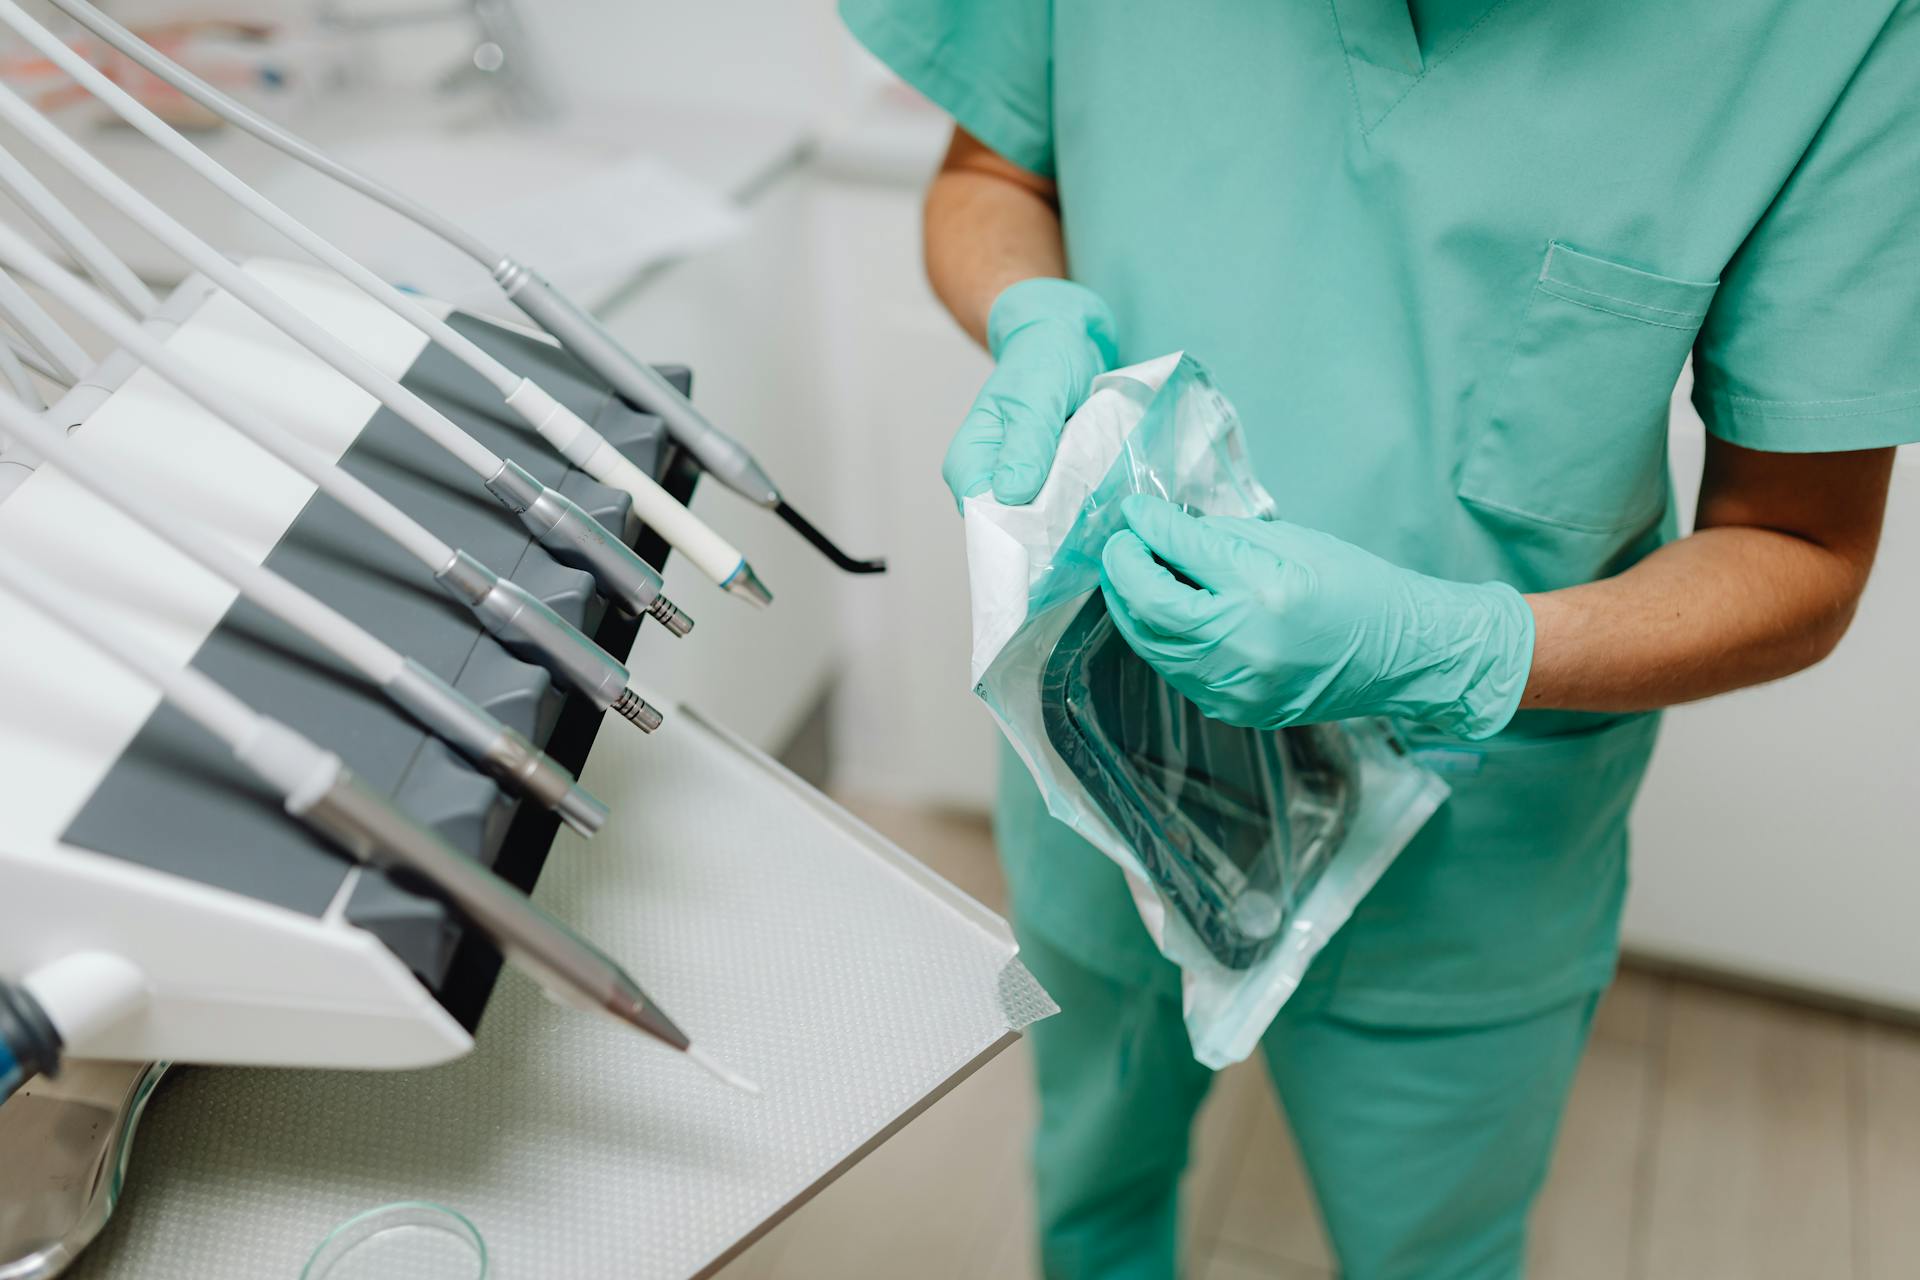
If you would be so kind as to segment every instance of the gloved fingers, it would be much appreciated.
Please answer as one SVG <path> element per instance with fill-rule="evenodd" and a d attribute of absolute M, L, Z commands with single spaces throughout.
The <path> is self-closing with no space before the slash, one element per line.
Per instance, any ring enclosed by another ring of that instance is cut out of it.
<path fill-rule="evenodd" d="M 970 410 L 950 443 L 942 464 L 942 477 L 958 505 L 964 499 L 984 492 L 989 488 L 1004 436 L 1004 425 L 998 407 L 983 395 Z"/>
<path fill-rule="evenodd" d="M 1120 530 L 1109 538 L 1102 553 L 1102 581 L 1111 614 L 1127 616 L 1165 637 L 1182 638 L 1191 636 L 1216 614 L 1219 603 L 1211 592 L 1184 584 L 1156 559 L 1148 544 L 1132 531 Z"/>
<path fill-rule="evenodd" d="M 1245 517 L 1206 516 L 1201 518 L 1201 522 L 1225 537 L 1238 539 L 1258 546 L 1282 561 L 1310 562 L 1323 556 L 1328 544 L 1336 541 L 1332 536 L 1317 530 L 1285 521 Z"/>
<path fill-rule="evenodd" d="M 1347 562 L 1341 558 L 1363 553 L 1331 535 L 1302 525 L 1256 518 L 1207 516 L 1197 519 L 1223 546 L 1223 563 L 1231 567 L 1235 585 L 1246 590 L 1269 611 L 1286 610 L 1314 591 L 1314 585 L 1329 564 Z"/>
<path fill-rule="evenodd" d="M 1010 422 L 990 479 L 995 499 L 1010 505 L 1022 505 L 1032 501 L 1039 493 L 1050 470 L 1059 429 L 1048 430 L 1045 418 L 1030 414 L 1024 414 Z"/>
<path fill-rule="evenodd" d="M 1122 513 L 1130 530 L 1160 559 L 1203 588 L 1216 592 L 1231 585 L 1245 546 L 1216 524 L 1190 515 L 1164 499 L 1138 494 L 1123 499 Z"/>
<path fill-rule="evenodd" d="M 1017 505 L 1032 501 L 1045 483 L 1065 423 L 1084 398 L 1090 378 L 1057 353 L 1048 352 L 1038 357 L 1022 353 L 1015 356 L 1019 363 L 1003 365 L 1009 379 L 1018 376 L 1019 388 L 1009 388 L 1003 399 L 1004 435 L 992 479 L 993 493 L 1000 502 Z"/>

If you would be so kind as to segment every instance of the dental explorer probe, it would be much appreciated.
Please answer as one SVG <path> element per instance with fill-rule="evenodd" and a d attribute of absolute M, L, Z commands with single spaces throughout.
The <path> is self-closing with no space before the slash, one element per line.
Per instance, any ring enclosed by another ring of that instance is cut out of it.
<path fill-rule="evenodd" d="M 350 772 L 341 759 L 282 722 L 255 710 L 192 666 L 171 667 L 97 622 L 17 564 L 0 560 L 0 586 L 111 660 L 158 687 L 164 699 L 225 744 L 238 762 L 277 793 L 287 813 L 318 832 L 355 861 L 415 882 L 445 901 L 559 1003 L 614 1018 L 687 1054 L 718 1079 L 751 1093 L 757 1089 L 701 1052 L 618 963 L 479 862 L 459 852 Z"/>
<path fill-rule="evenodd" d="M 215 537 L 139 491 L 126 477 L 41 417 L 0 396 L 0 438 L 12 438 L 28 447 L 66 476 L 238 590 L 240 594 L 321 645 L 357 671 L 385 697 L 488 774 L 552 810 L 584 837 L 593 835 L 606 820 L 607 807 L 578 784 L 574 776 L 523 735 L 498 720 L 419 663 L 401 654 L 356 622 L 266 567 L 252 563 Z"/>
<path fill-rule="evenodd" d="M 757 577 L 741 553 L 538 384 L 513 372 L 505 364 L 238 177 L 173 128 L 9 0 L 0 0 L 0 18 L 128 123 L 241 206 L 435 342 L 481 376 L 503 396 L 506 404 L 562 455 L 596 479 L 631 494 L 637 516 L 718 585 L 727 590 Z M 9 171 L 25 169 L 0 150 L 0 185 L 9 184 Z M 53 206 L 73 222 L 72 215 L 55 201 Z"/>
<path fill-rule="evenodd" d="M 370 394 L 480 477 L 489 493 L 513 512 L 554 558 L 592 573 L 603 593 L 628 612 L 652 614 L 678 636 L 692 626 L 660 591 L 661 576 L 626 544 L 568 498 L 537 480 L 517 464 L 499 457 L 432 406 L 360 355 L 354 348 L 212 247 L 118 176 L 7 87 L 0 85 L 0 117 L 142 228 L 260 316 Z"/>
<path fill-rule="evenodd" d="M 386 498 L 326 456 L 247 406 L 25 240 L 18 232 L 0 222 L 0 261 L 27 276 L 204 408 L 305 477 L 355 515 L 417 559 L 437 582 L 509 650 L 545 667 L 604 711 L 610 707 L 649 733 L 661 723 L 660 713 L 628 688 L 628 669 L 521 586 L 497 575 L 466 551 L 455 550 Z"/>
<path fill-rule="evenodd" d="M 528 266 L 495 249 L 439 213 L 338 160 L 211 85 L 84 0 L 52 0 L 57 8 L 152 74 L 256 138 L 400 214 L 473 259 L 490 274 L 510 300 L 632 404 L 661 417 L 672 435 L 719 481 L 756 504 L 771 509 L 839 567 L 854 574 L 884 572 L 885 560 L 858 560 L 847 555 L 793 508 L 743 445 L 721 431 L 655 370 L 636 359 L 591 315 Z"/>

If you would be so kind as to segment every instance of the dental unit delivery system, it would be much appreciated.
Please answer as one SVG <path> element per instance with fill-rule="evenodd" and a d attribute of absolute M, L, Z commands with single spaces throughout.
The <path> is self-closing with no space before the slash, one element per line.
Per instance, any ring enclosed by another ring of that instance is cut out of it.
<path fill-rule="evenodd" d="M 0 438 L 13 437 L 74 481 L 234 587 L 247 598 L 311 638 L 354 668 L 388 699 L 490 775 L 552 809 L 578 833 L 591 836 L 607 819 L 606 807 L 578 784 L 572 775 L 526 738 L 469 700 L 428 669 L 401 654 L 349 618 L 271 570 L 255 564 L 141 492 L 122 475 L 33 412 L 0 397 Z"/>
<path fill-rule="evenodd" d="M 0 586 L 117 663 L 159 688 L 165 700 L 226 745 L 236 761 L 275 792 L 285 810 L 355 860 L 420 884 L 441 897 L 559 1003 L 613 1018 L 681 1051 L 720 1080 L 750 1093 L 758 1089 L 701 1052 L 618 963 L 476 860 L 457 851 L 353 775 L 339 758 L 283 723 L 258 712 L 191 665 L 173 668 L 89 619 L 55 589 L 12 563 L 0 561 Z M 11 1021 L 31 1026 L 33 1009 L 39 1008 L 42 1034 L 28 1039 L 38 1049 L 36 1066 L 56 1065 L 62 1046 L 84 1056 L 87 1044 L 63 1022 L 61 1002 L 44 999 L 40 975 L 30 972 L 6 1000 Z M 141 998 L 143 988 L 118 977 L 113 985 Z M 37 998 L 25 1007 L 17 996 L 22 987 Z M 0 1061 L 0 1079 L 20 1073 Z M 59 1037 L 49 1046 L 44 1037 L 47 1028 Z M 139 970 L 120 960 L 137 982 Z"/>
<path fill-rule="evenodd" d="M 0 222 L 0 261 L 45 289 L 181 391 L 311 481 L 370 526 L 400 546 L 424 566 L 439 585 L 463 605 L 508 649 L 545 667 L 603 710 L 612 708 L 649 733 L 661 723 L 660 713 L 630 689 L 627 669 L 534 596 L 463 551 L 452 548 L 387 499 L 299 439 L 273 424 L 201 373 L 106 300 L 32 246 L 16 231 Z M 0 87 L 0 107 L 7 93 Z"/>
<path fill-rule="evenodd" d="M 439 237 L 486 269 L 512 302 L 635 406 L 660 417 L 676 440 L 716 479 L 756 504 L 773 511 L 843 570 L 859 574 L 884 571 L 885 561 L 850 558 L 784 500 L 776 486 L 745 448 L 714 425 L 665 379 L 626 350 L 594 317 L 525 264 L 495 249 L 436 212 L 343 163 L 243 105 L 184 68 L 84 0 L 52 0 L 56 7 L 141 67 L 231 123 L 299 161 L 382 204 Z"/>
<path fill-rule="evenodd" d="M 520 375 L 232 173 L 138 101 L 9 0 L 0 0 L 0 18 L 139 132 L 200 174 L 212 185 L 467 365 L 502 394 L 505 404 L 563 456 L 596 479 L 631 495 L 636 515 L 718 585 L 757 604 L 766 602 L 764 589 L 754 590 L 759 580 L 742 554 L 603 439 L 596 431 L 537 384 Z M 49 196 L 43 224 L 56 224 L 64 209 Z M 0 153 L 0 184 L 20 164 Z"/>
<path fill-rule="evenodd" d="M 11 90 L 0 85 L 0 116 L 85 184 L 234 297 L 366 391 L 480 477 L 491 495 L 514 512 L 555 559 L 591 573 L 604 594 L 631 613 L 649 612 L 679 635 L 692 625 L 660 591 L 661 577 L 630 547 L 567 498 L 543 484 L 511 460 L 500 458 L 416 394 L 370 363 L 343 340 L 293 306 L 178 222 L 87 152 Z"/>

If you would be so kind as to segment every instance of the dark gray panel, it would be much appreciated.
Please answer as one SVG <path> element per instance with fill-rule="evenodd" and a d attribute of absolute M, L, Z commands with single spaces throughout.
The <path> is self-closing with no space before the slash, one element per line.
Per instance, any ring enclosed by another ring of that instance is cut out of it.
<path fill-rule="evenodd" d="M 348 864 L 290 820 L 205 736 L 164 706 L 146 724 L 63 835 L 67 842 L 318 916 L 340 889 Z M 341 755 L 358 774 L 402 799 L 466 850 L 491 862 L 516 806 L 502 802 L 496 789 L 302 638 L 240 601 L 203 645 L 193 663 L 254 705 L 285 719 Z M 544 671 L 508 656 L 435 586 L 426 571 L 323 495 L 314 496 L 264 563 L 358 620 L 540 741 L 552 730 L 563 704 Z M 453 459 L 383 408 L 344 456 L 343 465 L 447 539 L 533 591 L 589 632 L 600 626 L 603 608 L 585 575 L 555 564 Z M 438 348 L 427 347 L 403 381 L 486 444 L 567 493 L 617 529 L 629 522 L 628 500 L 576 472 L 503 408 L 488 384 Z M 621 403 L 554 347 L 457 315 L 454 326 L 544 386 L 645 466 L 659 468 L 665 457 L 657 422 Z M 440 904 L 365 876 L 348 909 L 430 978 L 444 971 L 454 936 Z"/>

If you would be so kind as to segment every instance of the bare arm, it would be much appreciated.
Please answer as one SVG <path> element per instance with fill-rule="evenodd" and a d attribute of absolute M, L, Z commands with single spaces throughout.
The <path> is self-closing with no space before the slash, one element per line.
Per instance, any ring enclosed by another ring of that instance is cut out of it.
<path fill-rule="evenodd" d="M 1528 597 L 1536 619 L 1536 646 L 1522 707 L 1631 712 L 1684 702 L 1786 676 L 1824 659 L 1848 628 L 1875 556 L 1893 459 L 1892 449 L 1793 455 L 1751 451 L 1709 436 L 1696 530 L 1611 579 Z"/>
<path fill-rule="evenodd" d="M 989 311 L 995 298 L 1009 285 L 1033 277 L 1065 277 L 1066 266 L 1054 184 L 1007 161 L 964 130 L 956 127 L 947 153 L 927 193 L 923 212 L 926 270 L 935 293 L 969 335 L 984 345 Z"/>

